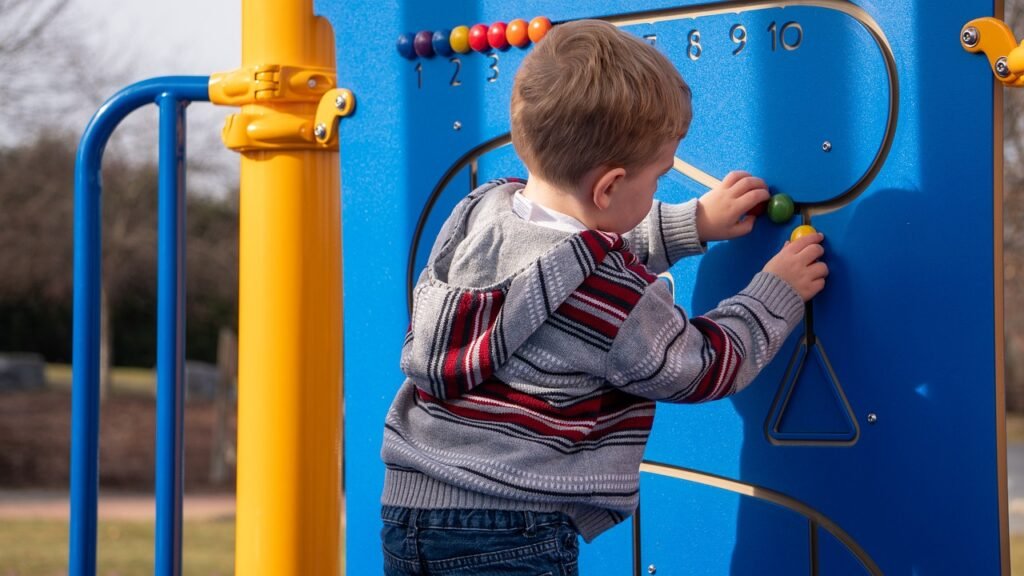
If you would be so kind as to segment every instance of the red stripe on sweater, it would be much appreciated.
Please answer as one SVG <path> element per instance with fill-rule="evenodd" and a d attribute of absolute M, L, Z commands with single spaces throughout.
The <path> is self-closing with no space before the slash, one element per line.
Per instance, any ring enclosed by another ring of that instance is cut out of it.
<path fill-rule="evenodd" d="M 556 312 L 562 316 L 596 331 L 610 339 L 614 339 L 617 334 L 619 327 L 608 322 L 602 318 L 594 315 L 589 312 L 576 307 L 568 301 L 560 306 Z"/>
<path fill-rule="evenodd" d="M 446 348 L 442 375 L 446 391 L 446 396 L 453 397 L 459 395 L 458 380 L 461 372 L 460 365 L 460 358 L 465 347 L 465 342 L 471 329 L 467 324 L 472 321 L 474 309 L 474 299 L 470 293 L 464 293 L 460 295 L 456 311 L 450 322 L 452 328 Z"/>
<path fill-rule="evenodd" d="M 443 355 L 442 377 L 445 387 L 445 397 L 454 398 L 472 388 L 474 370 L 480 371 L 480 382 L 485 382 L 492 376 L 494 367 L 491 357 L 491 339 L 494 329 L 494 324 L 504 300 L 504 293 L 499 290 L 489 292 L 477 293 L 468 292 L 461 294 L 454 314 L 449 321 L 452 328 Z M 489 302 L 491 307 L 487 316 L 479 319 Z M 478 320 L 482 323 L 478 329 L 475 324 Z"/>
<path fill-rule="evenodd" d="M 500 291 L 493 291 L 486 294 L 485 302 L 489 302 L 490 306 L 489 315 L 485 318 L 486 328 L 479 337 L 478 360 L 481 374 L 482 382 L 486 382 L 490 378 L 493 373 L 494 367 L 491 355 L 491 340 L 495 327 L 496 320 L 504 299 L 504 293 Z"/>
<path fill-rule="evenodd" d="M 585 245 L 598 265 L 603 260 L 606 254 L 615 246 L 615 242 L 610 240 L 599 232 L 592 230 L 588 230 L 580 233 L 580 237 L 584 240 Z"/>
<path fill-rule="evenodd" d="M 601 394 L 575 403 L 563 406 L 556 406 L 540 398 L 514 389 L 499 380 L 493 379 L 475 388 L 471 396 L 478 396 L 511 403 L 544 415 L 570 420 L 581 418 L 590 419 L 599 418 L 603 415 L 612 414 L 647 401 L 615 389 L 609 389 Z"/>
<path fill-rule="evenodd" d="M 452 414 L 471 421 L 510 424 L 519 426 L 539 435 L 561 438 L 575 443 L 586 440 L 594 441 L 618 432 L 634 430 L 649 430 L 653 423 L 653 415 L 627 416 L 614 425 L 596 431 L 590 426 L 586 432 L 578 430 L 561 430 L 525 412 L 515 412 L 495 413 L 474 409 L 465 405 L 441 401 L 433 397 L 421 389 L 416 389 L 420 400 L 437 406 Z M 568 420 L 559 423 L 568 426 L 580 427 L 579 423 Z M 649 402 L 637 402 L 637 409 L 644 409 Z"/>
<path fill-rule="evenodd" d="M 717 323 L 705 317 L 701 316 L 692 319 L 692 323 L 706 338 L 714 353 L 714 359 L 712 365 L 700 382 L 693 394 L 688 396 L 687 401 L 692 402 L 699 402 L 717 399 L 723 396 L 733 387 L 733 383 L 738 372 L 737 368 L 742 360 L 724 331 Z"/>
<path fill-rule="evenodd" d="M 635 273 L 642 278 L 649 284 L 654 282 L 657 278 L 657 276 L 649 272 L 645 265 L 633 254 L 626 250 L 620 251 L 624 258 L 627 269 Z"/>
<path fill-rule="evenodd" d="M 598 298 L 601 293 L 609 295 L 624 302 L 627 306 L 623 306 L 619 303 L 608 299 L 601 298 L 602 301 L 628 314 L 639 300 L 642 294 L 632 289 L 627 285 L 616 283 L 592 273 L 584 280 L 583 285 L 597 293 L 588 293 Z"/>

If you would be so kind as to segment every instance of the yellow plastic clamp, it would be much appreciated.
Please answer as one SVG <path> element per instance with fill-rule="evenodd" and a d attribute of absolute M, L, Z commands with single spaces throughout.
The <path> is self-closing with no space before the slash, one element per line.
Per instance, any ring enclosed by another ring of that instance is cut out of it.
<path fill-rule="evenodd" d="M 345 89 L 334 89 L 324 94 L 319 103 L 316 114 L 314 130 L 314 134 L 317 140 L 321 145 L 333 147 L 337 145 L 337 127 L 339 118 L 351 115 L 355 108 L 355 97 L 351 90 Z"/>
<path fill-rule="evenodd" d="M 1000 82 L 1007 86 L 1024 86 L 1024 41 L 1019 46 L 1011 29 L 1003 21 L 990 17 L 985 17 L 970 21 L 962 28 L 960 37 L 963 48 L 972 53 L 983 52 L 988 59 L 993 73 Z"/>

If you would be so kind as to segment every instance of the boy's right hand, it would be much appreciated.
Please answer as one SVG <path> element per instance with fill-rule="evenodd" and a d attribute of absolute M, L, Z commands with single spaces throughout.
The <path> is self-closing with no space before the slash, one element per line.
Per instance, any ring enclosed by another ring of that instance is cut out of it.
<path fill-rule="evenodd" d="M 825 237 L 820 233 L 814 233 L 786 243 L 780 251 L 764 266 L 763 271 L 772 273 L 790 284 L 805 302 L 811 299 L 824 288 L 826 275 L 828 277 L 828 266 L 823 262 L 818 261 L 824 254 L 824 249 L 821 244 Z"/>

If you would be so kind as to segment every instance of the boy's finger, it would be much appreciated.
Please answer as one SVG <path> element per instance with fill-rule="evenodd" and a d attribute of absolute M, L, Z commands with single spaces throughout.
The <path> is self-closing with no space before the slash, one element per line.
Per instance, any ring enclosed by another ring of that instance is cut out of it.
<path fill-rule="evenodd" d="M 744 171 L 730 171 L 722 181 L 722 185 L 727 188 L 732 186 L 739 181 L 746 177 L 750 176 L 750 174 Z"/>
<path fill-rule="evenodd" d="M 813 278 L 817 279 L 826 278 L 829 274 L 829 270 L 827 264 L 823 262 L 817 262 L 809 267 Z"/>
<path fill-rule="evenodd" d="M 755 224 L 756 218 L 752 216 L 746 216 L 736 223 L 732 228 L 733 237 L 736 237 L 748 234 L 752 231 Z"/>
<path fill-rule="evenodd" d="M 771 196 L 767 188 L 756 188 L 747 191 L 738 197 L 736 206 L 742 213 L 746 213 L 760 204 L 768 202 Z"/>
<path fill-rule="evenodd" d="M 759 188 L 767 188 L 766 184 L 759 178 L 748 175 L 738 181 L 732 186 L 729 189 L 731 194 L 735 199 L 747 193 L 748 191 Z"/>
<path fill-rule="evenodd" d="M 758 177 L 753 176 L 749 176 L 744 178 L 738 183 L 738 187 L 741 189 L 741 193 L 747 193 L 752 190 L 761 189 L 767 189 L 768 187 L 764 180 Z"/>
<path fill-rule="evenodd" d="M 807 246 L 798 252 L 801 258 L 809 265 L 814 263 L 824 256 L 825 252 L 824 248 L 819 244 L 812 244 Z"/>
<path fill-rule="evenodd" d="M 790 249 L 793 253 L 800 253 L 807 247 L 813 244 L 819 244 L 824 240 L 824 236 L 820 233 L 808 234 L 794 240 L 789 243 Z"/>

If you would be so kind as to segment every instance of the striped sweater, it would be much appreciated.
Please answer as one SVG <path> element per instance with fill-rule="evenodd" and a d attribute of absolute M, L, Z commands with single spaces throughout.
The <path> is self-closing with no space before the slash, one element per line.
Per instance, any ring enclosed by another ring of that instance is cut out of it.
<path fill-rule="evenodd" d="M 387 414 L 382 457 L 387 469 L 382 504 L 418 508 L 484 508 L 566 512 L 587 542 L 629 516 L 638 504 L 639 466 L 653 421 L 656 401 L 691 403 L 719 399 L 742 390 L 771 359 L 803 315 L 802 301 L 789 284 L 763 271 L 742 291 L 703 316 L 689 318 L 674 302 L 667 285 L 655 276 L 686 255 L 702 252 L 695 225 L 695 201 L 675 206 L 656 202 L 644 223 L 625 236 L 591 230 L 574 233 L 532 225 L 512 213 L 512 199 L 522 182 L 498 180 L 478 188 L 456 207 L 440 234 L 416 286 L 411 324 L 403 346 L 401 368 L 407 377 Z"/>

